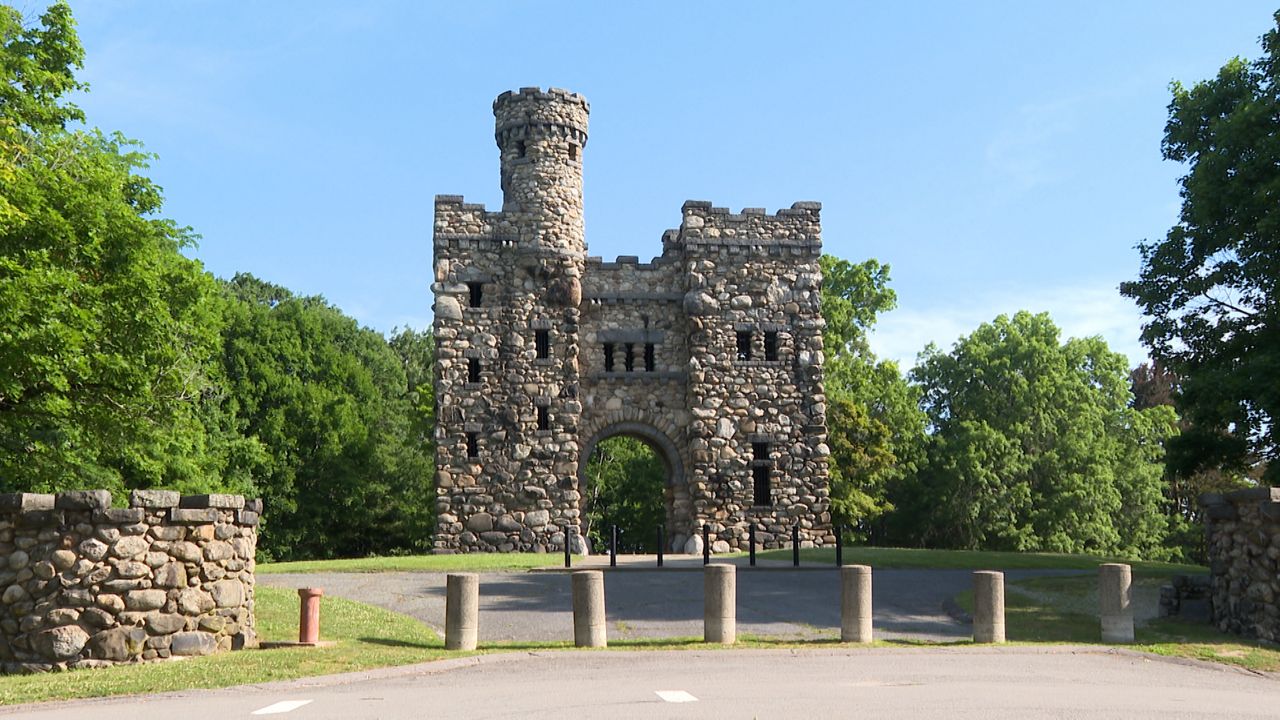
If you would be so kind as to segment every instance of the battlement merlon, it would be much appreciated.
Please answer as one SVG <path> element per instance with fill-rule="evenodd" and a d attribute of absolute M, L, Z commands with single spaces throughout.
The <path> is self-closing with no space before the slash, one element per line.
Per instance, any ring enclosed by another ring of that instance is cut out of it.
<path fill-rule="evenodd" d="M 586 146 L 586 129 L 591 111 L 591 106 L 584 96 L 556 87 L 549 87 L 546 93 L 537 87 L 521 87 L 519 92 L 506 91 L 493 102 L 493 113 L 495 121 L 495 134 L 499 146 L 511 138 L 521 140 L 532 133 L 544 132 L 548 135 L 573 135 L 580 144 Z"/>
<path fill-rule="evenodd" d="M 800 201 L 771 215 L 761 208 L 745 208 L 739 213 L 731 213 L 727 208 L 715 207 L 709 202 L 690 200 L 682 206 L 683 221 L 679 229 L 679 240 L 687 245 L 769 245 L 803 247 L 815 252 L 821 252 L 821 203 L 812 201 Z"/>

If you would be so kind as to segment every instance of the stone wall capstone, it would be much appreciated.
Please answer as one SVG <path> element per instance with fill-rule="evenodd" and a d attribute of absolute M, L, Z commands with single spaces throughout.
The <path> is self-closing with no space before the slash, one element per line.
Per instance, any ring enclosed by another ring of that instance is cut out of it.
<path fill-rule="evenodd" d="M 1258 487 L 1221 494 L 1211 493 L 1200 496 L 1200 502 L 1205 511 L 1210 577 L 1212 620 L 1220 630 L 1270 641 L 1280 641 L 1280 501 L 1280 487 Z"/>
<path fill-rule="evenodd" d="M 109 491 L 96 490 L 43 494 L 24 493 L 0 494 L 0 669 L 7 673 L 34 672 L 201 655 L 257 645 L 254 615 L 255 554 L 261 501 L 221 494 L 186 496 L 167 490 L 134 490 L 128 508 L 112 508 Z"/>

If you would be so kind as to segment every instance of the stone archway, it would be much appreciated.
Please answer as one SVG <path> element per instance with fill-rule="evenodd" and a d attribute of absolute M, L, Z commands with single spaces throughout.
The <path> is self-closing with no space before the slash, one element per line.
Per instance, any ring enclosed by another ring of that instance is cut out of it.
<path fill-rule="evenodd" d="M 597 445 L 608 438 L 624 436 L 640 440 L 652 449 L 663 464 L 665 483 L 663 494 L 665 522 L 667 541 L 665 551 L 682 552 L 694 525 L 691 500 L 681 454 L 673 441 L 664 433 L 651 424 L 634 420 L 620 420 L 608 424 L 590 434 L 582 447 L 582 460 L 578 467 L 578 487 L 584 492 L 588 487 L 587 468 Z"/>

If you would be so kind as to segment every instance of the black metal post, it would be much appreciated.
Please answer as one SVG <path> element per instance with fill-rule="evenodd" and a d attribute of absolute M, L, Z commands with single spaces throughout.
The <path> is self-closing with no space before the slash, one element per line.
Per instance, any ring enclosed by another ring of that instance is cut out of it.
<path fill-rule="evenodd" d="M 610 553 L 610 567 L 617 567 L 617 554 L 618 528 L 616 524 L 611 526 Z"/>
<path fill-rule="evenodd" d="M 835 560 L 836 567 L 838 568 L 843 566 L 842 542 L 842 526 L 836 525 L 834 529 L 836 537 Z"/>
<path fill-rule="evenodd" d="M 704 524 L 702 529 L 703 531 L 703 559 L 704 565 L 708 565 L 710 561 L 710 544 L 709 540 L 710 528 L 709 524 Z"/>
<path fill-rule="evenodd" d="M 754 522 L 749 525 L 749 563 L 750 567 L 756 567 L 756 530 Z"/>
<path fill-rule="evenodd" d="M 800 555 L 799 524 L 793 525 L 792 533 L 793 567 L 800 567 Z"/>
<path fill-rule="evenodd" d="M 572 533 L 571 526 L 566 526 L 564 530 L 564 568 L 571 568 L 571 541 Z"/>
<path fill-rule="evenodd" d="M 657 561 L 657 567 L 663 567 L 663 556 L 665 541 L 665 527 L 659 524 L 658 528 Z"/>

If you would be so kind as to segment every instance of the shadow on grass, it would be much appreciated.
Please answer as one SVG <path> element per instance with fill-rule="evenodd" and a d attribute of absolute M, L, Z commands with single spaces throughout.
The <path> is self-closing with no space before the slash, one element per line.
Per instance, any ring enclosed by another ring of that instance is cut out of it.
<path fill-rule="evenodd" d="M 415 642 L 392 638 L 370 637 L 359 637 L 359 642 L 390 647 L 394 647 L 409 648 L 427 650 L 439 650 L 444 649 L 444 644 L 439 642 L 429 643 Z"/>

